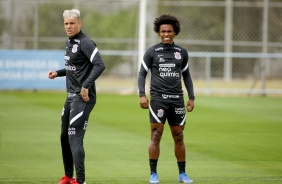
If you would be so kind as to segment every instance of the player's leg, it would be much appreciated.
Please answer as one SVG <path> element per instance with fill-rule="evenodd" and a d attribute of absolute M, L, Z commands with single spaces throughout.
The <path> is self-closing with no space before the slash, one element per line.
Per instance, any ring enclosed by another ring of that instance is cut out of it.
<path fill-rule="evenodd" d="M 60 138 L 61 142 L 62 154 L 63 162 L 64 166 L 65 174 L 68 178 L 72 178 L 73 176 L 73 159 L 69 142 L 68 135 L 69 122 L 70 108 L 69 102 L 66 99 L 66 101 L 63 108 L 61 118 L 61 133 Z"/>
<path fill-rule="evenodd" d="M 149 107 L 150 124 L 151 136 L 149 147 L 149 158 L 152 159 L 157 159 L 159 158 L 160 150 L 160 143 L 162 136 L 166 119 L 166 108 L 167 110 L 166 104 L 163 103 L 162 100 L 155 99 L 151 99 Z"/>
<path fill-rule="evenodd" d="M 178 162 L 184 162 L 186 158 L 186 152 L 185 148 L 183 132 L 184 128 L 184 126 L 170 126 L 171 131 L 174 142 L 174 150 L 177 161 Z"/>
<path fill-rule="evenodd" d="M 160 153 L 160 143 L 162 136 L 164 128 L 164 124 L 166 119 L 165 110 L 165 105 L 160 102 L 162 101 L 153 100 L 151 99 L 149 108 L 150 112 L 150 125 L 151 135 L 149 147 L 148 151 L 149 153 L 149 161 L 151 174 L 150 179 L 150 183 L 159 183 L 157 172 L 157 164 Z"/>
<path fill-rule="evenodd" d="M 151 123 L 151 138 L 148 151 L 149 153 L 150 174 L 150 182 L 151 184 L 155 183 L 159 183 L 157 171 L 157 164 L 160 153 L 160 142 L 162 137 L 164 126 L 164 124 L 160 123 Z"/>
<path fill-rule="evenodd" d="M 186 153 L 184 139 L 183 132 L 184 128 L 184 124 L 183 126 L 170 126 L 172 135 L 174 140 L 175 150 L 175 154 L 177 161 L 179 173 L 178 181 L 184 183 L 193 183 L 193 180 L 190 179 L 186 173 L 185 169 L 186 165 Z"/>
<path fill-rule="evenodd" d="M 76 181 L 81 184 L 84 183 L 85 179 L 85 163 L 84 165 L 85 154 L 84 150 L 83 141 L 87 125 L 88 125 L 88 120 L 90 113 L 92 110 L 95 104 L 93 103 L 86 103 L 82 101 L 75 101 L 71 103 L 70 123 L 68 132 L 69 136 L 69 140 L 72 152 L 73 160 L 75 166 L 76 174 Z"/>
<path fill-rule="evenodd" d="M 171 132 L 174 142 L 174 149 L 177 162 L 184 162 L 185 160 L 185 156 L 186 152 L 185 151 L 184 136 L 183 134 L 184 126 L 186 122 L 186 110 L 185 108 L 183 99 L 179 99 L 172 102 L 171 101 L 170 107 L 167 113 L 167 117 Z"/>
<path fill-rule="evenodd" d="M 181 99 L 178 101 L 174 101 L 176 102 L 171 104 L 170 110 L 167 114 L 168 122 L 170 126 L 171 133 L 174 141 L 174 146 L 175 158 L 176 156 L 179 171 L 179 175 L 178 180 L 180 182 L 186 183 L 190 183 L 194 182 L 188 177 L 185 170 L 186 164 L 186 150 L 184 140 L 184 133 L 183 133 L 186 121 L 186 112 L 184 104 L 182 100 Z"/>
<path fill-rule="evenodd" d="M 149 146 L 149 158 L 152 159 L 158 159 L 160 154 L 160 142 L 162 137 L 164 126 L 164 124 L 160 123 L 151 123 L 151 138 Z"/>

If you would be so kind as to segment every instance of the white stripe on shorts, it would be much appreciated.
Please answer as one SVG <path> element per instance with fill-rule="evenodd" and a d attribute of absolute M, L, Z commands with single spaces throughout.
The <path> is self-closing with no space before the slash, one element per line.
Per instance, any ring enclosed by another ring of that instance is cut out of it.
<path fill-rule="evenodd" d="M 158 123 L 161 123 L 160 119 L 159 119 L 153 111 L 150 105 L 149 104 L 149 108 L 151 113 L 155 119 Z"/>
<path fill-rule="evenodd" d="M 181 123 L 180 122 L 180 126 L 183 126 L 185 122 L 186 118 L 186 113 Z"/>

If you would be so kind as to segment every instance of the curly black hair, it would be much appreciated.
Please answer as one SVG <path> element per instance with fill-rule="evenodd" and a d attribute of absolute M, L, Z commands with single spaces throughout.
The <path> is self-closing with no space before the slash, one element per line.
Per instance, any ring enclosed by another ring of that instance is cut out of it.
<path fill-rule="evenodd" d="M 174 32 L 175 32 L 177 36 L 180 31 L 180 24 L 179 20 L 175 17 L 171 15 L 167 14 L 164 14 L 160 16 L 154 20 L 154 30 L 157 34 L 159 32 L 160 28 L 161 25 L 164 24 L 171 24 L 173 27 L 174 28 Z"/>

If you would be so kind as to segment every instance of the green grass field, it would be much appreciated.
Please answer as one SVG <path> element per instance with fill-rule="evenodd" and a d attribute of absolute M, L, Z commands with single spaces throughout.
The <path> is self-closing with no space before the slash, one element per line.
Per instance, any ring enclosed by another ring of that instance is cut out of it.
<path fill-rule="evenodd" d="M 240 183 L 255 184 L 282 183 L 282 97 L 233 97 L 197 96 L 195 110 L 187 115 L 187 123 L 185 131 L 185 139 L 187 150 L 187 164 L 186 171 L 196 184 L 236 184 Z M 66 96 L 64 92 L 22 92 L 0 91 L 0 183 L 11 184 L 56 184 L 63 173 L 59 136 L 60 132 L 60 117 L 63 104 Z M 124 95 L 98 94 L 98 101 L 91 115 L 84 142 L 86 153 L 86 178 L 87 184 L 143 184 L 148 183 L 149 175 L 149 170 L 147 149 L 149 142 L 149 122 L 148 111 L 139 108 L 139 99 L 137 95 Z M 178 171 L 173 149 L 173 143 L 168 126 L 166 125 L 161 145 L 161 153 L 158 166 L 159 179 L 162 184 L 177 184 Z"/>

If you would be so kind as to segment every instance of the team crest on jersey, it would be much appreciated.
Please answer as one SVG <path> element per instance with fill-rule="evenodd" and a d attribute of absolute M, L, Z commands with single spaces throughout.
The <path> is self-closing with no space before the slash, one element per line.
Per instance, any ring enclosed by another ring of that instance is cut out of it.
<path fill-rule="evenodd" d="M 72 49 L 72 53 L 76 53 L 77 51 L 78 45 L 76 44 L 74 44 Z"/>
<path fill-rule="evenodd" d="M 164 110 L 163 109 L 159 109 L 157 115 L 159 118 L 163 117 L 164 114 Z"/>
<path fill-rule="evenodd" d="M 175 52 L 174 54 L 176 59 L 179 60 L 181 59 L 181 55 L 180 52 Z"/>

